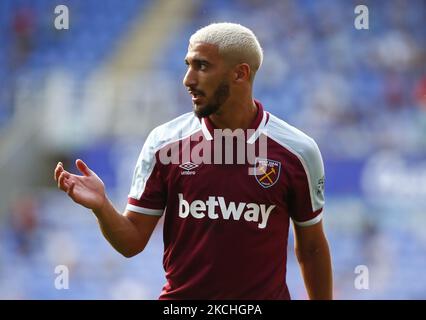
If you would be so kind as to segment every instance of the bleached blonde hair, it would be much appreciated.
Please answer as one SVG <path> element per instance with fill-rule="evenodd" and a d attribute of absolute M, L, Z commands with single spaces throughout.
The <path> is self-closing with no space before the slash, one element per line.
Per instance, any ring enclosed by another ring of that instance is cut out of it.
<path fill-rule="evenodd" d="M 189 43 L 192 44 L 199 42 L 211 44 L 218 46 L 219 54 L 226 59 L 230 59 L 236 63 L 246 63 L 249 65 L 252 72 L 251 78 L 253 79 L 255 73 L 257 72 L 261 65 L 263 60 L 263 51 L 255 34 L 248 28 L 236 23 L 231 23 L 225 22 L 223 23 L 213 23 L 198 30 L 190 37 Z"/>

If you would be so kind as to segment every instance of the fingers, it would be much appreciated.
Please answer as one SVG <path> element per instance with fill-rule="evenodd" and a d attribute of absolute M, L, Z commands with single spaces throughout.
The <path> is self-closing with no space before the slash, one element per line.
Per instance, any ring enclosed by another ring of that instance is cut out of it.
<path fill-rule="evenodd" d="M 58 162 L 58 163 L 54 171 L 54 180 L 57 181 L 58 181 L 59 175 L 64 171 L 62 162 Z"/>
<path fill-rule="evenodd" d="M 63 188 L 68 188 L 68 186 L 67 179 L 71 177 L 70 173 L 65 170 L 64 170 L 62 162 L 59 162 L 54 172 L 54 178 L 58 185 L 58 188 L 64 191 L 67 191 Z"/>
<path fill-rule="evenodd" d="M 76 166 L 79 171 L 85 176 L 89 176 L 93 173 L 92 172 L 89 168 L 81 159 L 77 159 L 76 162 Z"/>
<path fill-rule="evenodd" d="M 68 192 L 68 190 L 70 186 L 70 181 L 68 181 L 71 175 L 67 172 L 66 171 L 62 171 L 59 176 L 58 179 L 58 188 L 66 192 Z"/>

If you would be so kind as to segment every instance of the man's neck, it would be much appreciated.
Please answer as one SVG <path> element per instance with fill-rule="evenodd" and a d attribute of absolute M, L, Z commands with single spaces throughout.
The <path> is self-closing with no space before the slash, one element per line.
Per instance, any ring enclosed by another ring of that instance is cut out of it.
<path fill-rule="evenodd" d="M 249 98 L 242 100 L 237 101 L 231 100 L 223 105 L 218 113 L 210 115 L 209 118 L 216 128 L 221 129 L 229 129 L 234 130 L 239 128 L 244 129 L 248 129 L 253 122 L 256 117 L 258 109 L 251 95 Z"/>

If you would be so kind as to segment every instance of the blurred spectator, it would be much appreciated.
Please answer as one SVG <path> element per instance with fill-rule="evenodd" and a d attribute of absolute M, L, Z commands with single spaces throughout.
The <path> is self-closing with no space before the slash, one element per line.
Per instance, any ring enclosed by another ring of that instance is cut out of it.
<path fill-rule="evenodd" d="M 35 33 L 35 12 L 29 7 L 19 7 L 13 17 L 12 23 L 13 33 L 15 40 L 14 42 L 15 46 L 13 51 L 12 62 L 13 60 L 12 66 L 18 68 L 26 62 L 32 51 L 36 42 L 34 37 Z"/>
<path fill-rule="evenodd" d="M 426 112 L 426 75 L 422 75 L 424 76 L 420 78 L 415 86 L 414 92 L 414 96 L 419 106 L 422 110 Z"/>
<path fill-rule="evenodd" d="M 38 204 L 36 199 L 30 195 L 24 195 L 26 196 L 19 197 L 13 204 L 11 208 L 11 229 L 17 246 L 18 252 L 24 255 L 30 255 L 35 248 L 36 250 L 35 241 L 36 231 L 38 227 Z"/>
<path fill-rule="evenodd" d="M 408 107 L 408 106 L 404 92 L 404 90 L 402 78 L 399 74 L 395 73 L 390 73 L 385 80 L 385 100 L 388 107 L 390 111 L 396 111 L 404 107 Z"/>

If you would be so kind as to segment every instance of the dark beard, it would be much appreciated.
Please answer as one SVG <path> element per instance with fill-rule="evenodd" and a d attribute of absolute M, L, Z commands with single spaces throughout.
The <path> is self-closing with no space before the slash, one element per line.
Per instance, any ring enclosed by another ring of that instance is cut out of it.
<path fill-rule="evenodd" d="M 201 119 L 201 118 L 210 116 L 212 114 L 217 113 L 221 106 L 225 103 L 228 98 L 230 94 L 229 84 L 225 82 L 222 82 L 217 88 L 214 93 L 212 100 L 212 101 L 205 106 L 199 109 L 198 110 L 194 108 L 194 113 L 197 117 Z"/>

